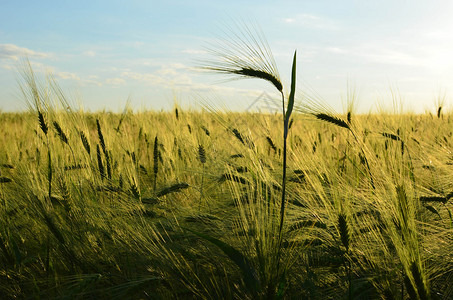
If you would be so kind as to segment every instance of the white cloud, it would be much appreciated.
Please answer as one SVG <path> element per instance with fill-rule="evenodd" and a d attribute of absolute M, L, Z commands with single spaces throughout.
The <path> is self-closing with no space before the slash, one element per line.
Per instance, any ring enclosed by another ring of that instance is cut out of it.
<path fill-rule="evenodd" d="M 122 78 L 109 78 L 105 80 L 105 83 L 109 85 L 116 86 L 124 85 L 126 81 Z"/>
<path fill-rule="evenodd" d="M 162 78 L 151 73 L 143 73 L 128 71 L 124 71 L 126 72 L 122 72 L 121 76 L 124 78 L 130 79 L 143 82 L 146 82 L 153 85 L 157 85 L 162 84 L 163 79 Z"/>
<path fill-rule="evenodd" d="M 82 78 L 77 74 L 76 73 L 60 71 L 56 72 L 52 72 L 55 76 L 55 77 L 60 79 L 74 81 L 78 83 L 82 86 L 101 86 L 103 85 L 101 81 L 99 81 L 98 76 L 93 75 L 89 75 Z"/>
<path fill-rule="evenodd" d="M 160 68 L 153 72 L 145 72 L 145 73 L 130 71 L 125 71 L 121 73 L 122 78 L 132 79 L 138 81 L 145 82 L 151 85 L 158 85 L 162 87 L 175 86 L 181 86 L 192 83 L 190 77 L 187 73 L 189 68 L 183 64 L 177 63 L 170 64 L 161 65 Z"/>
<path fill-rule="evenodd" d="M 80 78 L 77 74 L 68 72 L 58 72 L 54 75 L 56 75 L 56 77 L 67 80 L 67 79 L 79 81 L 80 79 Z"/>
<path fill-rule="evenodd" d="M 52 56 L 48 53 L 34 51 L 30 49 L 17 46 L 18 45 L 10 44 L 0 44 L 0 59 L 10 59 L 17 60 L 21 57 L 27 57 L 32 58 L 30 57 L 39 58 L 46 58 Z"/>
<path fill-rule="evenodd" d="M 80 82 L 82 86 L 94 86 L 92 85 L 97 86 L 103 86 L 102 82 L 98 81 L 99 80 L 89 79 L 80 79 L 79 82 Z M 90 77 L 89 75 L 88 78 Z"/>

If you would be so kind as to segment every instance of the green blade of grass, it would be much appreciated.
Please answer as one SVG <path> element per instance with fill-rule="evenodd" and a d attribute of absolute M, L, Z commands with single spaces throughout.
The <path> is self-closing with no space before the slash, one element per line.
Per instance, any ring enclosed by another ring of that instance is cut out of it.
<path fill-rule="evenodd" d="M 293 109 L 294 103 L 296 84 L 296 59 L 297 51 L 295 51 L 294 54 L 292 66 L 291 88 L 290 94 L 290 96 L 289 94 L 287 109 L 285 119 L 287 125 L 288 123 Z"/>

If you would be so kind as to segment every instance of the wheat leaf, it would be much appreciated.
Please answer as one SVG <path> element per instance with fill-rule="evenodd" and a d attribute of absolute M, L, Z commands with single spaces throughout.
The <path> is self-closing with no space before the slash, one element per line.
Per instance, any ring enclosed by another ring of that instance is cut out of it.
<path fill-rule="evenodd" d="M 288 124 L 293 108 L 294 104 L 294 103 L 296 84 L 296 57 L 297 51 L 295 51 L 294 54 L 292 66 L 291 88 L 290 94 L 288 100 L 288 104 L 285 119 L 286 124 Z"/>

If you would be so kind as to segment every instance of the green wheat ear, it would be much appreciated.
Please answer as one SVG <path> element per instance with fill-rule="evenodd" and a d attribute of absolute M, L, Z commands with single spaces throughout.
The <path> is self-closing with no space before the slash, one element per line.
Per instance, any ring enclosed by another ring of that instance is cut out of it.
<path fill-rule="evenodd" d="M 200 161 L 202 164 L 206 163 L 206 152 L 204 146 L 200 144 L 198 147 L 198 157 Z"/>
<path fill-rule="evenodd" d="M 277 70 L 276 64 L 271 51 L 268 46 L 263 34 L 257 30 L 253 31 L 245 26 L 240 33 L 235 33 L 231 34 L 232 40 L 222 40 L 217 44 L 212 45 L 206 50 L 218 58 L 203 63 L 201 68 L 223 74 L 228 74 L 245 78 L 252 78 L 261 79 L 269 82 L 283 95 L 283 85 Z"/>
<path fill-rule="evenodd" d="M 42 112 L 39 109 L 38 111 L 38 119 L 40 127 L 44 134 L 47 135 L 48 130 L 48 126 L 44 116 Z"/>
<path fill-rule="evenodd" d="M 90 144 L 88 140 L 88 139 L 83 131 L 80 131 L 80 135 L 82 143 L 85 149 L 89 156 L 91 153 L 91 149 Z"/>
<path fill-rule="evenodd" d="M 53 124 L 56 131 L 62 142 L 67 144 L 68 145 L 69 145 L 69 141 L 67 136 L 60 125 L 57 121 L 54 121 Z"/>
<path fill-rule="evenodd" d="M 97 130 L 99 139 L 100 145 L 105 155 L 106 151 L 106 147 L 104 138 L 101 127 L 99 120 L 100 119 L 96 119 Z"/>

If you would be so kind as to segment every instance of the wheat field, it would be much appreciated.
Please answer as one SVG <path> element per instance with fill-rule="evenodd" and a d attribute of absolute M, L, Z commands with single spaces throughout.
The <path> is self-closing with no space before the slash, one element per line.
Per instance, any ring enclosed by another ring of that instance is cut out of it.
<path fill-rule="evenodd" d="M 169 299 L 340 299 L 452 299 L 453 293 L 452 152 L 453 117 L 450 113 L 430 114 L 311 115 L 300 112 L 293 113 L 288 138 L 288 155 L 286 193 L 287 204 L 283 229 L 279 232 L 282 185 L 282 116 L 277 114 L 228 113 L 201 111 L 185 111 L 178 107 L 172 112 L 85 113 L 59 107 L 48 100 L 39 109 L 26 113 L 1 113 L 0 185 L 1 211 L 0 253 L 1 265 L 0 294 L 3 299 L 115 299 Z"/>
<path fill-rule="evenodd" d="M 271 53 L 261 35 L 256 38 L 248 30 L 238 43 L 227 42 L 211 52 L 217 58 L 201 67 L 212 72 L 267 81 L 281 95 L 282 114 L 220 112 L 209 107 L 196 111 L 175 106 L 170 112 L 133 111 L 127 108 L 118 114 L 108 112 L 88 113 L 71 105 L 59 85 L 51 76 L 43 83 L 37 80 L 29 63 L 22 68 L 20 89 L 30 109 L 23 113 L 0 113 L 0 223 L 0 298 L 5 299 L 453 299 L 453 139 L 453 113 L 444 112 L 441 100 L 435 114 L 385 113 L 356 114 L 352 94 L 346 114 L 337 114 L 317 100 L 299 96 L 296 86 L 297 51 L 293 57 L 290 86 L 282 82 Z"/>

